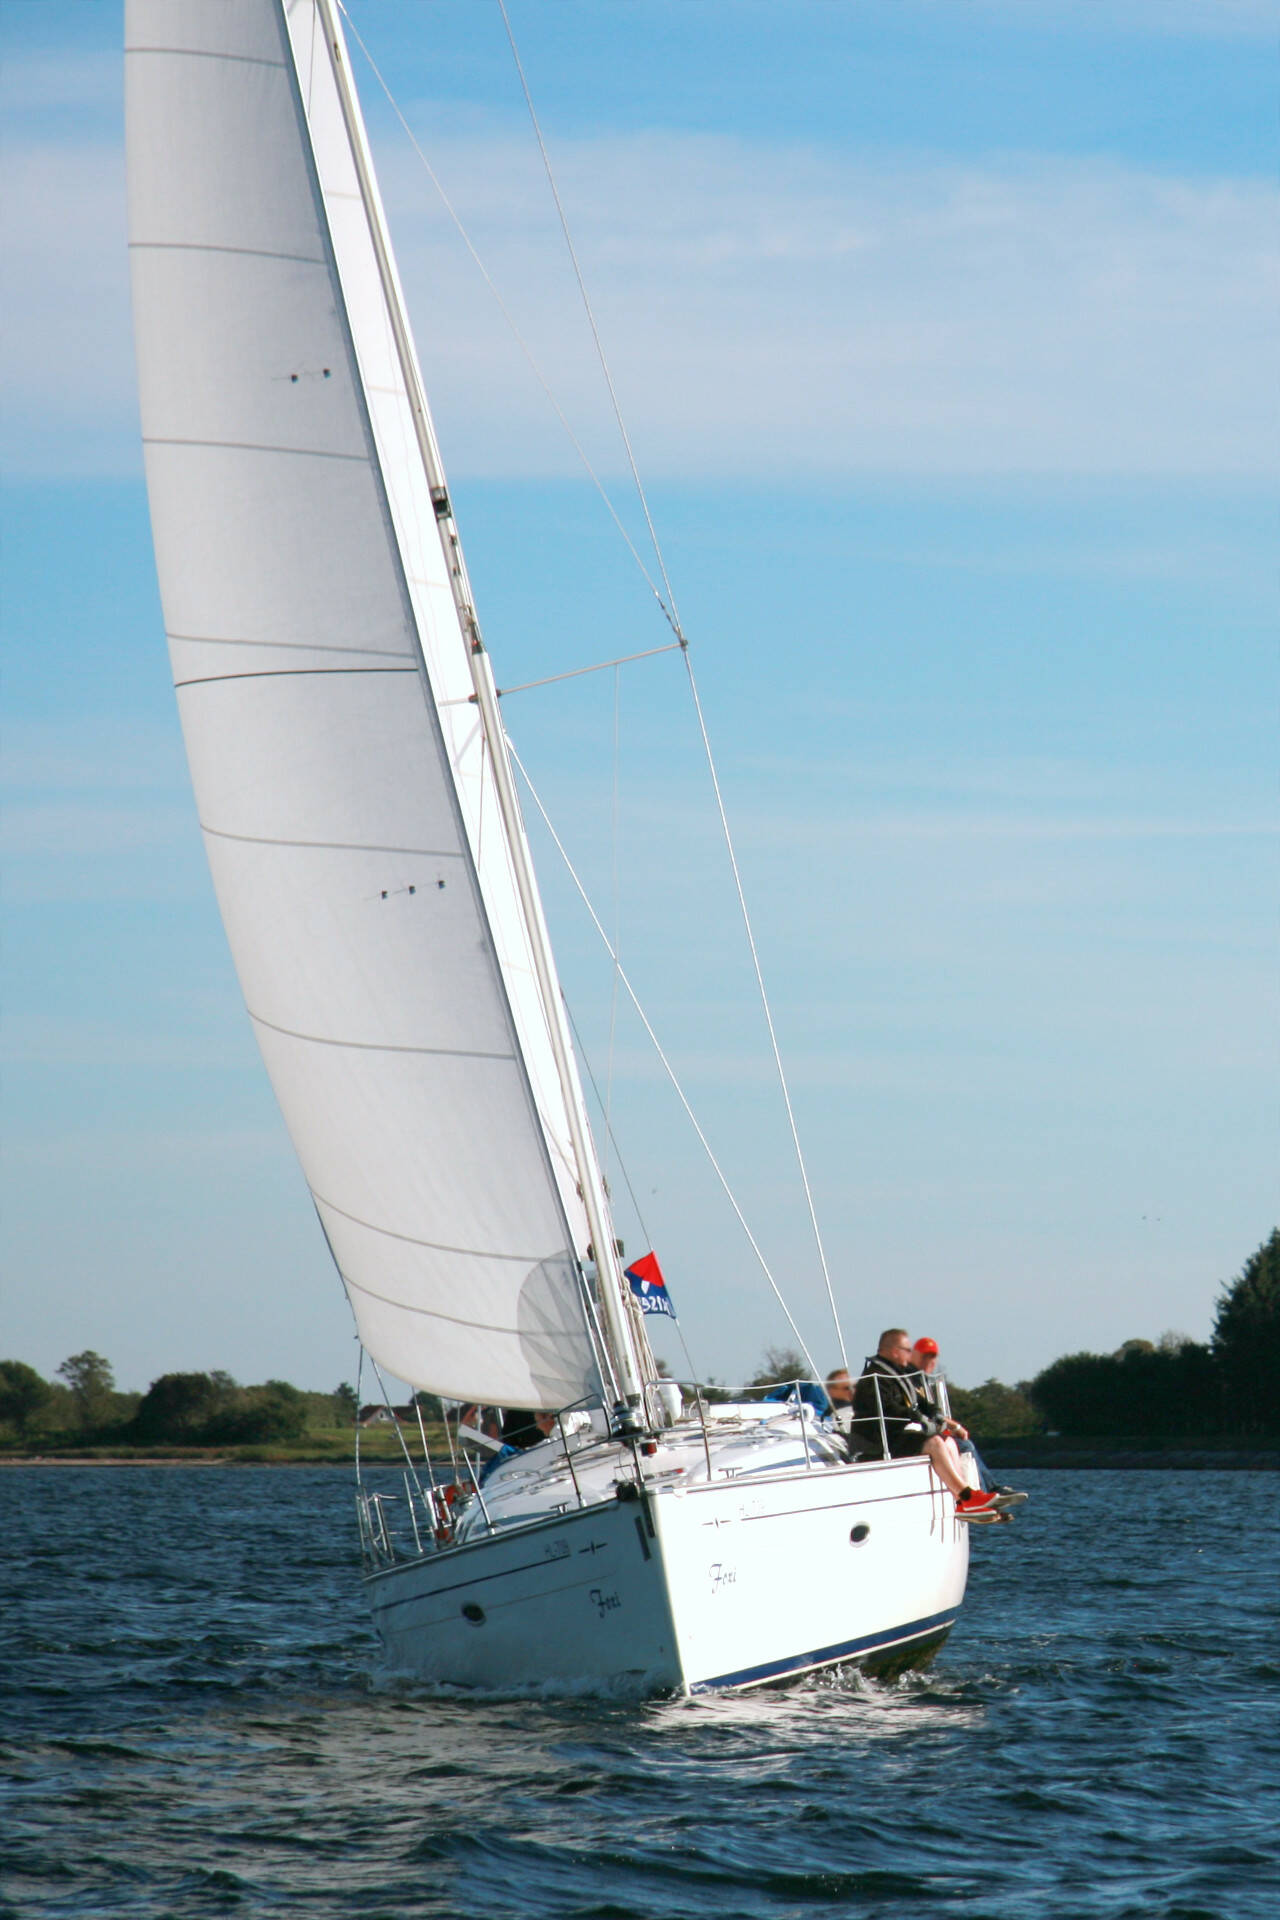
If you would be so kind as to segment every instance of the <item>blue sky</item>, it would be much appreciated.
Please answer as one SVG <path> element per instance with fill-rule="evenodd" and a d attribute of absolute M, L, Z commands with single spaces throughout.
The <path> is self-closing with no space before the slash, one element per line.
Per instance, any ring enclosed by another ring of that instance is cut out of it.
<path fill-rule="evenodd" d="M 917 0 L 536 6 L 515 0 L 513 22 L 653 502 L 707 709 L 851 1350 L 897 1319 L 936 1335 L 954 1378 L 1025 1377 L 1062 1351 L 1211 1326 L 1213 1297 L 1276 1220 L 1275 5 L 1228 0 Z M 129 1386 L 186 1366 L 328 1387 L 354 1372 L 350 1322 L 248 1032 L 206 877 L 169 686 L 137 445 L 124 239 L 117 7 L 13 0 L 4 8 L 5 264 L 6 1259 L 0 1349 L 50 1372 L 68 1352 L 97 1346 Z M 620 683 L 619 894 L 613 898 L 613 675 L 509 698 L 507 724 L 591 889 L 816 1353 L 833 1349 L 679 664 L 668 657 L 625 670 Z M 663 642 L 654 606 L 413 155 L 356 58 L 385 193 L 487 637 L 506 685 Z M 351 13 L 594 460 L 637 524 L 496 7 L 360 0 Z M 633 1023 L 618 1023 L 612 1108 L 622 1149 L 699 1367 L 732 1378 L 787 1333 Z M 597 1074 L 608 1067 L 610 978 L 553 855 L 538 849 L 566 986 Z"/>

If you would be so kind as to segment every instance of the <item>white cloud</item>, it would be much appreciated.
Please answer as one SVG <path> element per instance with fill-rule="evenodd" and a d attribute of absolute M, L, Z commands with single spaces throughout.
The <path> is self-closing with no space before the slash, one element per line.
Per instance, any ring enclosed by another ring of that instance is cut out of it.
<path fill-rule="evenodd" d="M 1268 182 L 1171 179 L 1112 163 L 1009 158 L 988 166 L 856 161 L 827 149 L 665 133 L 556 142 L 558 176 L 644 471 L 677 477 L 1038 472 L 1244 473 L 1275 469 L 1273 192 Z M 11 319 L 4 392 L 11 470 L 48 473 L 137 468 L 120 153 L 106 141 L 12 146 L 5 245 Z M 577 471 L 575 457 L 416 161 L 400 147 L 383 161 L 384 187 L 448 460 L 457 473 L 535 474 Z M 431 142 L 432 158 L 574 425 L 607 472 L 621 464 L 602 386 L 545 187 L 527 140 L 457 133 Z"/>
<path fill-rule="evenodd" d="M 38 51 L 9 55 L 0 65 L 0 108 L 9 124 L 20 118 L 60 111 L 78 114 L 96 110 L 118 113 L 122 82 L 122 55 L 118 52 L 74 52 L 64 47 L 54 54 Z"/>
<path fill-rule="evenodd" d="M 146 1009 L 149 1024 L 125 1023 L 70 1014 L 30 1012 L 5 1020 L 3 1054 L 6 1065 L 83 1070 L 124 1069 L 131 1075 L 154 1069 L 207 1073 L 246 1070 L 254 1075 L 261 1072 L 255 1050 L 239 1023 L 232 1023 L 231 1041 L 240 1051 L 232 1053 L 225 1024 L 218 1023 L 216 1032 L 193 1024 L 193 992 L 175 993 L 171 1009 L 176 1030 L 168 1031 L 154 1024 L 160 1011 L 152 1001 Z M 153 1144 L 149 1139 L 139 1144 L 152 1152 Z"/>
<path fill-rule="evenodd" d="M 1051 30 L 1102 37 L 1145 34 L 1159 38 L 1170 37 L 1228 40 L 1257 37 L 1274 42 L 1277 24 L 1276 0 L 1097 0 L 1082 6 L 1079 0 L 1009 0 L 970 0 L 970 10 L 993 16 L 1010 27 L 1030 26 L 1038 31 Z"/>
<path fill-rule="evenodd" d="M 0 830 L 6 904 L 10 910 L 60 901 L 155 900 L 201 897 L 208 892 L 197 826 L 176 725 L 98 716 L 45 721 L 15 717 L 6 725 L 2 780 L 6 793 Z"/>
<path fill-rule="evenodd" d="M 558 173 L 644 470 L 672 474 L 1078 471 L 1243 472 L 1274 468 L 1271 192 L 1264 184 L 1173 180 L 1109 164 L 1008 161 L 995 168 L 855 163 L 816 149 L 750 146 L 730 139 L 644 136 L 565 148 Z M 549 458 L 571 470 L 573 454 L 537 429 L 540 406 L 520 397 L 519 358 L 493 305 L 476 307 L 449 256 L 453 243 L 398 165 L 387 183 L 402 240 L 402 261 L 425 358 L 436 365 L 443 438 L 473 469 L 534 471 Z M 462 187 L 463 216 L 575 423 L 616 469 L 598 372 L 550 215 L 518 147 L 460 140 L 438 159 L 441 174 Z"/>
<path fill-rule="evenodd" d="M 0 393 L 4 430 L 3 462 L 9 475 L 58 476 L 141 470 L 130 323 L 122 157 L 117 145 L 76 140 L 63 144 L 8 144 L 7 163 L 10 180 L 0 206 L 0 244 L 6 312 L 6 348 Z"/>
<path fill-rule="evenodd" d="M 1079 0 L 970 0 L 966 10 L 973 15 L 983 14 L 1011 30 L 1026 27 L 1035 31 L 1113 39 L 1123 35 L 1150 35 L 1154 38 L 1194 38 L 1204 40 L 1276 39 L 1276 0 L 1094 0 L 1082 7 Z M 952 0 L 934 0 L 939 12 L 952 13 Z"/>
<path fill-rule="evenodd" d="M 190 814 L 176 805 L 141 804 L 131 807 L 99 802 L 48 801 L 9 806 L 5 815 L 5 849 L 7 854 L 48 858 L 130 855 L 180 847 L 191 836 Z"/>
<path fill-rule="evenodd" d="M 167 787 L 185 791 L 186 775 L 176 714 L 168 724 L 130 718 L 72 715 L 52 720 L 16 716 L 6 724 L 4 753 L 0 765 L 0 785 L 13 790 L 82 791 L 89 789 L 131 790 Z"/>
<path fill-rule="evenodd" d="M 7 725 L 2 779 L 7 792 L 0 839 L 9 867 L 8 882 L 11 898 L 25 897 L 26 884 L 36 873 L 47 884 L 52 863 L 131 859 L 140 854 L 186 853 L 198 843 L 177 729 L 140 720 L 70 717 L 56 722 L 17 718 Z"/>

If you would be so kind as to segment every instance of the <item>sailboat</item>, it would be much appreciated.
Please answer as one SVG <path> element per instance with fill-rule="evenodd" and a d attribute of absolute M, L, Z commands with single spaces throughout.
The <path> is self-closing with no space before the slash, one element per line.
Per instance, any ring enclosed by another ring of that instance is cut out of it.
<path fill-rule="evenodd" d="M 426 1680 L 469 1686 L 621 1687 L 649 1692 L 751 1687 L 848 1661 L 883 1667 L 927 1659 L 951 1628 L 964 1593 L 969 1539 L 925 1458 L 855 1460 L 802 1399 L 689 1406 L 658 1378 L 637 1299 L 622 1269 L 498 705 L 334 0 L 127 0 L 126 48 L 130 239 L 141 412 L 155 553 L 180 715 L 211 872 L 250 1020 L 367 1355 L 413 1387 L 454 1400 L 554 1412 L 541 1444 L 450 1480 L 414 1469 L 397 1529 L 384 1499 L 362 1488 L 358 1505 L 372 1615 L 390 1665 Z"/>

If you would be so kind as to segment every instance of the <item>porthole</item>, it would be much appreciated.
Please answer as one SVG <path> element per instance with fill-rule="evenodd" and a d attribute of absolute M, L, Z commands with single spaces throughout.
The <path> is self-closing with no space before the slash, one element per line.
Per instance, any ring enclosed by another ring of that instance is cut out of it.
<path fill-rule="evenodd" d="M 871 1530 L 868 1523 L 858 1523 L 850 1531 L 850 1543 L 856 1545 L 862 1545 L 868 1538 Z"/>
<path fill-rule="evenodd" d="M 461 1610 L 463 1617 L 473 1624 L 478 1625 L 483 1623 L 486 1617 L 483 1608 L 473 1602 L 463 1604 Z"/>

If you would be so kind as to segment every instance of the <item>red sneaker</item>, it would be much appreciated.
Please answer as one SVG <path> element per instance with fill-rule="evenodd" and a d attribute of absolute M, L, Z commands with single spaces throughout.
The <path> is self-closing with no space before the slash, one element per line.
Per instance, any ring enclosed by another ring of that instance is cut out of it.
<path fill-rule="evenodd" d="M 956 1496 L 956 1512 L 958 1518 L 967 1518 L 971 1516 L 985 1515 L 998 1508 L 1000 1504 L 999 1496 L 993 1493 L 971 1488 L 966 1488 Z"/>

